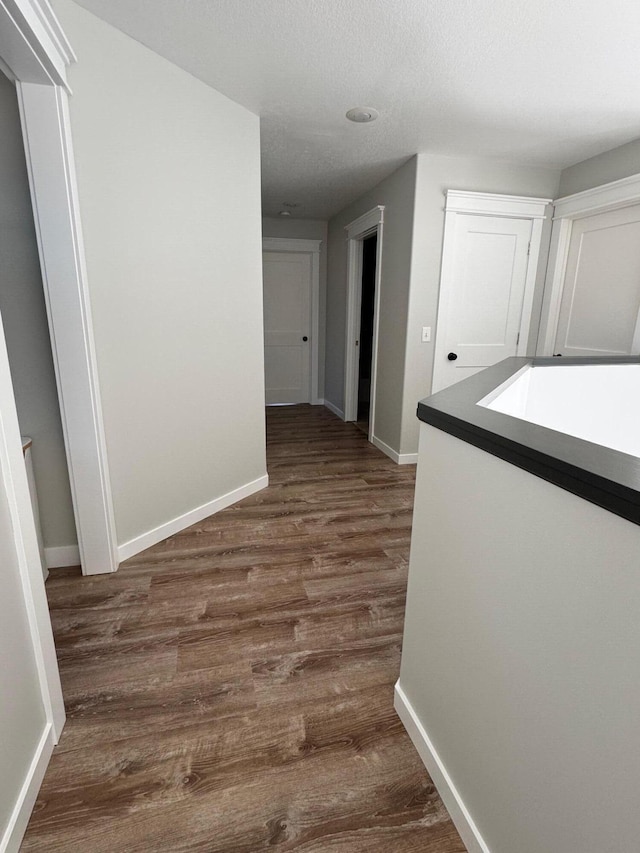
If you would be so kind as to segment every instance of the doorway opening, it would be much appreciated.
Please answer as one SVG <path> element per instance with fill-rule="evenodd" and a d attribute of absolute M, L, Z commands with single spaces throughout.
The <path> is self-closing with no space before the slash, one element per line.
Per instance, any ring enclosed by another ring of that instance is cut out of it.
<path fill-rule="evenodd" d="M 375 443 L 376 385 L 379 311 L 380 307 L 384 206 L 378 205 L 345 227 L 347 234 L 347 290 L 345 356 L 344 412 L 339 413 L 346 422 L 360 423 L 367 433 L 369 440 Z"/>
<path fill-rule="evenodd" d="M 66 69 L 76 58 L 48 2 L 40 6 L 39 0 L 20 0 L 9 5 L 20 10 L 14 17 L 4 8 L 0 69 L 15 87 L 17 97 L 49 331 L 78 543 L 61 549 L 74 554 L 73 563 L 81 562 L 83 574 L 100 574 L 117 570 L 119 559 L 94 343 L 88 284 L 80 223 L 80 209 L 72 145 Z"/>
<path fill-rule="evenodd" d="M 372 368 L 375 304 L 377 253 L 377 231 L 362 240 L 362 273 L 361 288 L 360 329 L 358 341 L 359 356 L 358 367 L 357 417 L 356 423 L 359 428 L 368 435 L 370 418 Z"/>
<path fill-rule="evenodd" d="M 59 403 L 29 185 L 16 87 L 4 74 L 0 74 L 0 113 L 3 131 L 0 147 L 0 181 L 4 189 L 0 204 L 0 307 L 26 466 L 43 574 L 46 579 L 49 567 L 78 565 L 80 561 Z"/>

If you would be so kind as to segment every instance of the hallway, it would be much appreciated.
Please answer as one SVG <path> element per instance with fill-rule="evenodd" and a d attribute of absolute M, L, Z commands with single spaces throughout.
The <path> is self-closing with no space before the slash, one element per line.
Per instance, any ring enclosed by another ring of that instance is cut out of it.
<path fill-rule="evenodd" d="M 49 767 L 21 851 L 56 853 L 253 853 L 264 850 L 352 853 L 464 853 L 464 847 L 393 709 L 393 688 L 399 665 L 415 468 L 391 463 L 353 424 L 345 424 L 322 407 L 299 406 L 267 409 L 269 488 L 128 560 L 115 575 L 80 579 L 75 570 L 54 570 L 47 585 L 68 716 L 65 730 Z"/>

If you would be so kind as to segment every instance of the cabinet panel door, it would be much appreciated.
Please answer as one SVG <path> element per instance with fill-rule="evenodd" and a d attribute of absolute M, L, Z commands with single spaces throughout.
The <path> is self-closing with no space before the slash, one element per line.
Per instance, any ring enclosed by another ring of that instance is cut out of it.
<path fill-rule="evenodd" d="M 578 356 L 628 355 L 640 352 L 637 327 L 640 306 L 640 205 L 574 220 L 571 233 L 555 348 L 555 354 Z"/>

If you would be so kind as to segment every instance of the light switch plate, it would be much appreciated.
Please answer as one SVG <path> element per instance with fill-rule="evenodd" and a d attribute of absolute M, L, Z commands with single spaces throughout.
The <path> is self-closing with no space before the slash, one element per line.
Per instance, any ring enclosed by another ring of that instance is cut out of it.
<path fill-rule="evenodd" d="M 431 341 L 431 327 L 427 326 L 423 327 L 422 328 L 422 336 L 421 340 L 426 343 Z"/>

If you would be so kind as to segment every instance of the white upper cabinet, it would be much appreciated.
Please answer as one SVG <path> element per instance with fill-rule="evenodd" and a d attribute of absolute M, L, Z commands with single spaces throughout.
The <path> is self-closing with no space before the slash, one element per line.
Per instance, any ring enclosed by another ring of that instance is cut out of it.
<path fill-rule="evenodd" d="M 605 356 L 639 354 L 640 340 L 638 332 L 638 316 L 640 308 L 640 204 L 577 219 L 573 222 L 569 242 L 554 353 L 569 356 Z"/>

